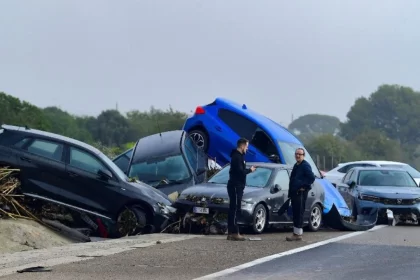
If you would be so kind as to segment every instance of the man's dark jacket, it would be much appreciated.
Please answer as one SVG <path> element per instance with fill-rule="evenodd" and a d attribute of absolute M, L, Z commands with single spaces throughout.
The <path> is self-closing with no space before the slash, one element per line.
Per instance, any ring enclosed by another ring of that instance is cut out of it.
<path fill-rule="evenodd" d="M 298 190 L 301 189 L 310 190 L 312 184 L 315 180 L 315 176 L 310 165 L 307 161 L 303 160 L 300 164 L 296 163 L 295 164 L 292 170 L 290 178 L 289 187 L 289 194 L 288 196 L 290 197 L 297 194 Z"/>
<path fill-rule="evenodd" d="M 244 188 L 246 183 L 246 175 L 250 173 L 251 171 L 252 170 L 246 168 L 246 164 L 245 162 L 244 155 L 241 153 L 236 149 L 233 149 L 230 155 L 231 157 L 231 161 L 229 173 L 230 177 L 228 183 L 228 187 L 237 187 Z"/>

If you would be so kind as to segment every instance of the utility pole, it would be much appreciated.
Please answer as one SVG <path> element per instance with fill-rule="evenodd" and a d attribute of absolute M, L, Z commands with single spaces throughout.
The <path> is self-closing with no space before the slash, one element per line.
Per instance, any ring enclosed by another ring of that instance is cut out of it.
<path fill-rule="evenodd" d="M 118 111 L 118 102 L 116 102 L 116 111 Z"/>

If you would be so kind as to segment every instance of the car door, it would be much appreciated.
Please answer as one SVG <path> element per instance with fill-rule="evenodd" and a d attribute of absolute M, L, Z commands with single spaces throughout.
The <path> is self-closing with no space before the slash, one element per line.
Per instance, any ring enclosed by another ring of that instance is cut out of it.
<path fill-rule="evenodd" d="M 21 141 L 22 144 L 17 143 L 17 147 L 21 146 L 22 148 L 16 148 L 16 159 L 21 170 L 21 176 L 22 184 L 21 188 L 24 193 L 40 198 L 62 202 L 63 198 L 62 188 L 67 184 L 66 178 L 64 158 L 64 143 L 54 140 L 39 138 L 26 138 Z"/>
<path fill-rule="evenodd" d="M 117 191 L 119 186 L 119 181 L 115 176 L 116 176 L 112 171 L 100 158 L 90 151 L 70 145 L 68 148 L 68 163 L 66 166 L 67 177 L 71 187 L 68 190 L 68 203 L 78 207 L 84 210 L 86 210 L 103 215 L 108 216 L 112 208 L 115 207 L 115 201 L 123 200 L 123 196 Z M 98 173 L 99 170 L 105 170 L 109 172 L 113 175 L 113 178 L 109 179 L 102 178 Z"/>
<path fill-rule="evenodd" d="M 206 172 L 207 168 L 206 165 L 207 161 L 207 157 L 203 151 L 197 147 L 190 137 L 185 137 L 183 150 L 187 159 L 188 163 L 193 171 L 194 177 L 197 184 L 204 182 L 206 178 Z"/>
<path fill-rule="evenodd" d="M 288 201 L 288 196 L 290 173 L 286 170 L 279 170 L 275 176 L 272 187 L 278 185 L 280 190 L 277 193 L 271 194 L 270 198 L 271 204 L 272 213 L 269 214 L 272 216 L 272 222 L 288 221 L 287 212 L 288 209 L 279 216 L 278 213 L 279 209 Z"/>
<path fill-rule="evenodd" d="M 230 153 L 232 149 L 236 148 L 236 141 L 240 138 L 245 138 L 251 141 L 258 126 L 257 124 L 245 117 L 235 112 L 231 111 L 227 109 L 219 109 L 218 113 L 218 117 L 236 134 L 236 138 L 232 139 L 226 132 L 223 136 L 224 138 L 220 140 L 225 153 L 229 153 L 227 156 L 222 154 L 219 156 L 230 158 Z M 260 159 L 264 157 L 260 151 L 256 147 L 249 143 L 249 148 L 245 156 L 245 160 L 249 162 L 266 161 Z"/>
<path fill-rule="evenodd" d="M 352 190 L 348 184 L 347 183 L 348 181 L 353 180 L 355 181 L 356 173 L 358 173 L 354 170 L 350 170 L 343 178 L 341 182 L 337 185 L 337 190 L 339 191 L 346 203 L 350 210 L 353 206 L 353 199 L 351 194 Z"/>
<path fill-rule="evenodd" d="M 258 127 L 257 128 L 253 134 L 252 138 L 250 141 L 250 145 L 257 150 L 257 153 L 255 153 L 255 157 L 254 161 L 259 162 L 266 162 L 268 158 L 272 157 L 270 156 L 275 156 L 279 158 L 279 153 L 277 148 L 270 136 L 265 131 Z"/>

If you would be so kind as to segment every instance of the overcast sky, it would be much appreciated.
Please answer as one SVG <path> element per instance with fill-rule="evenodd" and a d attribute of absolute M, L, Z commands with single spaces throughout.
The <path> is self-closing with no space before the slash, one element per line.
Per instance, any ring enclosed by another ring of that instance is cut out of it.
<path fill-rule="evenodd" d="M 108 0 L 16 0 L 0 2 L 0 90 L 42 107 L 54 105 L 75 114 L 98 115 L 103 109 L 115 108 L 117 101 L 120 111 L 125 112 L 132 109 L 146 110 L 151 106 L 165 109 L 170 105 L 176 109 L 188 112 L 221 96 L 243 103 L 285 125 L 290 123 L 292 114 L 296 117 L 310 113 L 331 114 L 343 119 L 356 98 L 369 95 L 382 83 L 398 83 L 420 90 L 420 1 L 412 0 L 397 1 L 375 0 L 328 1 L 244 0 L 126 0 L 122 1 Z"/>

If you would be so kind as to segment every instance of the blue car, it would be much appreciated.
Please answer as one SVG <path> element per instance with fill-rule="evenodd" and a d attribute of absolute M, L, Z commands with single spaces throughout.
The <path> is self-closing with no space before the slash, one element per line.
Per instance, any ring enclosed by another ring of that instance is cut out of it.
<path fill-rule="evenodd" d="M 408 172 L 399 168 L 371 167 L 356 167 L 347 172 L 340 183 L 337 186 L 338 191 L 340 192 L 349 206 L 354 217 L 358 215 L 368 215 L 373 212 L 378 211 L 378 218 L 383 221 L 388 220 L 387 210 L 391 210 L 394 217 L 403 222 L 409 221 L 416 222 L 420 217 L 420 188 Z"/>
<path fill-rule="evenodd" d="M 241 105 L 224 98 L 218 98 L 210 104 L 197 107 L 193 116 L 187 119 L 184 125 L 183 129 L 188 132 L 191 138 L 196 142 L 197 146 L 201 148 L 221 166 L 226 165 L 230 160 L 230 153 L 236 146 L 237 140 L 241 137 L 245 137 L 250 141 L 249 145 L 249 149 L 245 157 L 247 162 L 272 162 L 289 165 L 293 165 L 296 162 L 295 157 L 295 150 L 300 147 L 304 148 L 306 154 L 305 158 L 311 166 L 314 173 L 317 178 L 317 182 L 324 187 L 325 198 L 323 202 L 323 212 L 326 214 L 333 210 L 341 216 L 350 217 L 352 213 L 343 198 L 330 182 L 322 178 L 320 172 L 310 154 L 299 140 L 290 132 L 287 129 L 261 114 L 250 109 L 245 104 Z M 338 217 L 337 221 L 342 222 Z"/>

